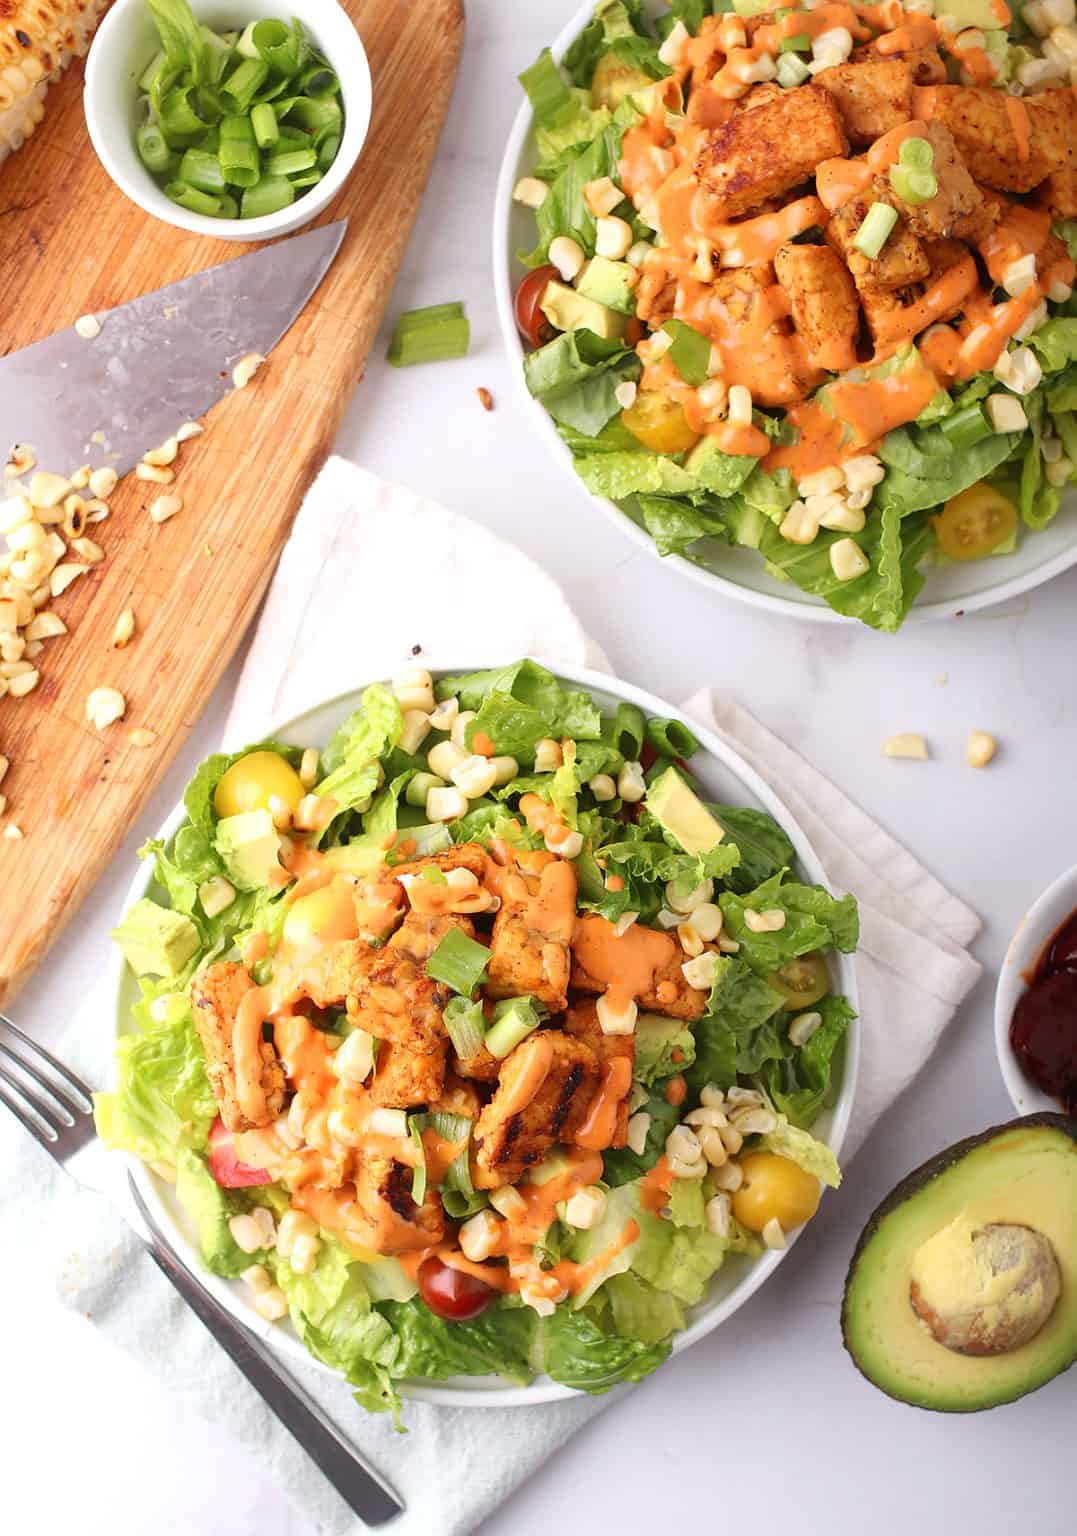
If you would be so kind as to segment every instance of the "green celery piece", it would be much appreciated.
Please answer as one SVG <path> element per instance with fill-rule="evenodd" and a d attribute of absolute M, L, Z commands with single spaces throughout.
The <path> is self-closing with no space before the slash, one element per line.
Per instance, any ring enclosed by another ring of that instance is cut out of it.
<path fill-rule="evenodd" d="M 461 302 L 432 306 L 401 314 L 387 353 L 387 359 L 393 366 L 401 367 L 462 357 L 468 353 L 470 342 L 470 326 Z"/>

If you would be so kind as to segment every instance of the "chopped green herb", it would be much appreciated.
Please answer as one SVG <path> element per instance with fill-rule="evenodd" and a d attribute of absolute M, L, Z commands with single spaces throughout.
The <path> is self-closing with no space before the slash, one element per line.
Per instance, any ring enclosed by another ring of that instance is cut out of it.
<path fill-rule="evenodd" d="M 462 303 L 455 302 L 408 311 L 400 316 L 387 353 L 387 359 L 393 366 L 402 367 L 463 357 L 468 353 L 470 341 L 470 326 Z"/>

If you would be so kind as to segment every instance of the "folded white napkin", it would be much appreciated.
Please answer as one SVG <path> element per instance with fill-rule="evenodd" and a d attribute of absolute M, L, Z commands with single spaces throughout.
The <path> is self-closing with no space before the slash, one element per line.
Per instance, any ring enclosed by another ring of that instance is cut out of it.
<path fill-rule="evenodd" d="M 226 737 L 234 747 L 318 700 L 395 670 L 420 646 L 424 657 L 467 667 L 531 653 L 555 664 L 606 666 L 551 579 L 523 555 L 468 520 L 338 459 L 331 459 L 304 503 L 274 580 L 242 674 Z M 764 776 L 802 824 L 836 890 L 852 889 L 861 900 L 863 946 L 857 960 L 863 1020 L 863 1058 L 858 1096 L 844 1161 L 860 1144 L 873 1122 L 923 1065 L 981 969 L 966 951 L 980 921 L 836 788 L 730 699 L 703 692 L 684 709 L 713 728 Z M 273 1471 L 282 1488 L 317 1528 L 336 1536 L 359 1529 L 349 1512 L 150 1264 L 118 1217 L 96 1196 L 80 1193 L 55 1175 L 47 1158 L 0 1114 L 0 1166 L 11 1168 L 9 1212 L 28 1240 L 18 1256 L 27 1280 L 51 1266 L 64 1297 L 224 1426 Z M 353 1406 L 346 1385 L 304 1366 L 295 1373 L 406 1500 L 407 1512 L 390 1528 L 394 1536 L 465 1536 L 611 1397 L 587 1398 L 493 1414 L 408 1403 L 406 1436 Z M 112 1038 L 108 998 L 90 1006 L 73 1033 L 67 1057 L 92 1081 L 106 1082 Z"/>

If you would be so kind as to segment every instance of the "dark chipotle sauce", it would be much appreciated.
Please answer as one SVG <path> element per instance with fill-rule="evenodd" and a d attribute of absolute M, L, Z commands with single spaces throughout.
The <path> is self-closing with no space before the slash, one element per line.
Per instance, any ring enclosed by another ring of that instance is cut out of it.
<path fill-rule="evenodd" d="M 1045 948 L 1014 1011 L 1010 1029 L 1010 1042 L 1026 1076 L 1047 1094 L 1059 1100 L 1067 1113 L 1077 1114 L 1077 910 L 1057 931 Z"/>

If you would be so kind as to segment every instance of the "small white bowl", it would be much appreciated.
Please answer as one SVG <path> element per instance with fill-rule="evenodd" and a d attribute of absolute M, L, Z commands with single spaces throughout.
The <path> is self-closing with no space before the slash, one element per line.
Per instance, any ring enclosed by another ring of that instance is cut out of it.
<path fill-rule="evenodd" d="M 1045 1094 L 1028 1079 L 1011 1045 L 1009 1031 L 1014 1011 L 1031 975 L 1049 942 L 1077 908 L 1077 869 L 1076 865 L 1060 876 L 1031 906 L 1019 923 L 1007 950 L 996 988 L 994 1017 L 996 1050 L 1005 1087 L 1018 1113 L 1022 1115 L 1045 1112 L 1062 1113 L 1062 1107 L 1057 1100 Z"/>
<path fill-rule="evenodd" d="M 193 9 L 201 21 L 217 30 L 238 30 L 255 20 L 297 18 L 334 69 L 340 81 L 344 113 L 344 133 L 336 158 L 324 179 L 283 210 L 259 218 L 224 220 L 193 213 L 170 200 L 141 162 L 134 141 L 139 118 L 137 81 L 161 45 L 146 0 L 117 0 L 104 19 L 90 49 L 85 74 L 84 109 L 91 140 L 102 165 L 123 193 L 150 215 L 189 232 L 231 241 L 256 242 L 289 233 L 309 222 L 334 199 L 357 162 L 368 131 L 372 101 L 371 77 L 365 50 L 353 23 L 336 0 L 193 0 Z"/>

